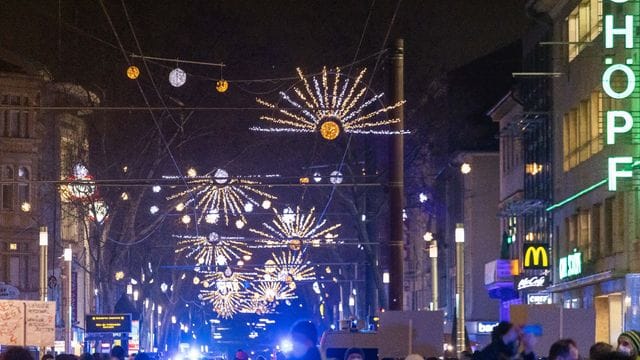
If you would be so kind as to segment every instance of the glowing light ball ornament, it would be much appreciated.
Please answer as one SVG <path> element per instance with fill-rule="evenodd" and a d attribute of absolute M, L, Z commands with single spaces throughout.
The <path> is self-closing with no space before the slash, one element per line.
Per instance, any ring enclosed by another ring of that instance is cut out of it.
<path fill-rule="evenodd" d="M 216 89 L 219 93 L 223 93 L 227 91 L 229 85 L 227 81 L 223 79 L 221 79 L 216 82 Z"/>
<path fill-rule="evenodd" d="M 171 85 L 175 87 L 179 87 L 183 86 L 186 82 L 187 75 L 185 71 L 177 67 L 170 72 L 169 77 L 169 81 Z"/>
<path fill-rule="evenodd" d="M 134 65 L 132 65 L 128 67 L 126 71 L 126 74 L 129 79 L 134 80 L 138 78 L 140 74 L 140 71 L 138 67 Z"/>
<path fill-rule="evenodd" d="M 324 121 L 320 127 L 320 133 L 323 138 L 327 140 L 334 140 L 339 136 L 340 132 L 340 127 L 336 121 L 329 119 L 331 120 L 328 120 Z"/>
<path fill-rule="evenodd" d="M 259 118 L 269 126 L 261 127 L 251 127 L 253 131 L 275 132 L 318 133 L 326 140 L 331 141 L 337 139 L 341 133 L 352 134 L 377 134 L 390 135 L 407 133 L 380 128 L 399 122 L 400 119 L 387 117 L 388 112 L 403 105 L 404 100 L 388 106 L 378 105 L 383 97 L 383 93 L 367 95 L 369 88 L 364 84 L 363 79 L 367 69 L 362 69 L 355 79 L 342 75 L 340 68 L 330 71 L 325 67 L 319 76 L 312 76 L 310 81 L 299 68 L 297 69 L 300 85 L 293 87 L 290 92 L 279 92 L 280 98 L 276 104 L 257 98 L 258 103 L 273 111 L 273 115 L 264 115 Z"/>

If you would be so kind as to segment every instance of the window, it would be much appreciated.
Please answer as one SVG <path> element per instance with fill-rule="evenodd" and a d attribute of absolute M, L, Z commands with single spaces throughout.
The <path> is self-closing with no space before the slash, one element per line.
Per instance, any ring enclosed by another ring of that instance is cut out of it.
<path fill-rule="evenodd" d="M 602 245 L 601 230 L 601 216 L 602 204 L 595 204 L 591 211 L 592 216 L 591 221 L 591 247 L 590 245 L 591 258 L 596 258 L 600 256 L 600 250 Z"/>
<path fill-rule="evenodd" d="M 28 244 L 18 243 L 16 244 L 7 244 L 7 249 L 10 254 L 5 256 L 7 266 L 8 278 L 9 283 L 22 291 L 27 290 L 28 284 L 28 254 Z M 12 250 L 12 245 L 16 245 L 16 248 Z"/>
<path fill-rule="evenodd" d="M 577 243 L 578 247 L 583 254 L 585 260 L 589 260 L 591 258 L 589 248 L 590 250 L 591 236 L 591 225 L 590 212 L 585 210 L 580 210 L 578 216 L 578 230 Z"/>
<path fill-rule="evenodd" d="M 567 246 L 565 249 L 565 253 L 571 253 L 573 249 L 577 247 L 578 243 L 577 241 L 578 237 L 578 215 L 572 215 L 565 219 L 566 230 Z"/>
<path fill-rule="evenodd" d="M 604 224 L 603 233 L 601 245 L 601 252 L 603 256 L 611 255 L 612 250 L 613 234 L 613 208 L 614 198 L 610 197 L 605 199 L 603 216 L 604 218 Z"/>
<path fill-rule="evenodd" d="M 564 115 L 563 120 L 563 148 L 564 158 L 563 165 L 564 171 L 568 171 L 579 164 L 587 160 L 602 150 L 603 146 L 603 129 L 602 118 L 604 105 L 600 91 L 592 93 L 588 99 L 580 102 L 578 108 L 573 109 Z"/>
<path fill-rule="evenodd" d="M 18 201 L 20 205 L 26 203 L 30 203 L 30 182 L 29 184 L 30 177 L 30 173 L 27 167 L 21 165 L 18 170 Z"/>
<path fill-rule="evenodd" d="M 566 19 L 566 36 L 568 43 L 568 58 L 571 62 L 585 47 L 586 43 L 593 41 L 602 31 L 602 0 L 582 0 Z"/>
<path fill-rule="evenodd" d="M 625 193 L 621 193 L 616 194 L 614 198 L 613 225 L 613 250 L 615 253 L 624 252 L 624 247 L 626 231 L 626 226 L 625 197 L 624 198 Z"/>
<path fill-rule="evenodd" d="M 14 202 L 13 198 L 14 192 L 14 169 L 10 166 L 2 166 L 2 172 L 1 176 L 2 184 L 2 192 L 1 197 L 2 203 L 1 210 L 13 210 L 14 206 Z"/>

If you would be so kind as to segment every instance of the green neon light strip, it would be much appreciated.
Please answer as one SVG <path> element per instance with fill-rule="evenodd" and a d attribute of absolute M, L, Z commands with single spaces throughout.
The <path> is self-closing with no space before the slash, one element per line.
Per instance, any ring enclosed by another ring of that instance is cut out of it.
<path fill-rule="evenodd" d="M 577 193 L 557 203 L 552 205 L 546 209 L 547 212 L 552 211 L 557 208 L 561 207 L 570 202 L 596 189 L 608 183 L 608 178 L 606 178 Z"/>
<path fill-rule="evenodd" d="M 557 203 L 552 205 L 545 209 L 548 212 L 563 206 L 568 203 L 604 185 L 608 183 L 608 178 L 606 178 L 592 185 L 587 188 L 582 190 L 575 194 Z M 637 161 L 632 164 L 632 168 L 640 167 L 640 161 Z"/>

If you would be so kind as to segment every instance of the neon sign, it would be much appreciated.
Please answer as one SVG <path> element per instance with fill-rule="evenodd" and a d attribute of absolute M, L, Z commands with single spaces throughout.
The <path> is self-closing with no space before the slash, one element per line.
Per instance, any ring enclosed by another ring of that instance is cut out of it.
<path fill-rule="evenodd" d="M 631 67 L 633 63 L 633 54 L 628 50 L 634 48 L 634 25 L 635 19 L 634 15 L 624 15 L 621 20 L 619 15 L 604 15 L 604 49 L 613 49 L 616 42 L 623 41 L 625 50 L 624 55 L 624 62 L 616 62 L 612 56 L 605 56 L 606 67 L 602 76 L 602 87 L 605 94 L 613 100 L 621 100 L 628 99 L 636 89 L 636 76 L 634 71 Z M 615 145 L 619 136 L 631 134 L 634 123 L 634 119 L 629 111 L 622 109 L 610 109 L 605 113 L 606 145 Z M 608 189 L 616 192 L 618 178 L 632 178 L 633 157 L 626 154 L 622 156 L 613 156 L 608 158 L 607 170 L 608 174 Z M 610 0 L 613 14 L 623 14 L 627 10 L 622 7 L 629 0 Z M 614 86 L 614 78 L 622 80 L 623 86 Z"/>
<path fill-rule="evenodd" d="M 532 244 L 526 244 L 523 248 L 524 256 L 523 269 L 547 269 L 549 266 L 549 260 L 548 250 L 546 244 L 530 243 Z"/>
<path fill-rule="evenodd" d="M 548 283 L 548 279 L 546 275 L 538 275 L 540 276 L 522 277 L 516 280 L 516 290 L 534 289 L 534 288 L 538 289 L 546 287 Z"/>
<path fill-rule="evenodd" d="M 582 257 L 580 252 L 576 252 L 565 257 L 559 258 L 559 278 L 564 279 L 568 277 L 579 275 L 582 273 Z"/>

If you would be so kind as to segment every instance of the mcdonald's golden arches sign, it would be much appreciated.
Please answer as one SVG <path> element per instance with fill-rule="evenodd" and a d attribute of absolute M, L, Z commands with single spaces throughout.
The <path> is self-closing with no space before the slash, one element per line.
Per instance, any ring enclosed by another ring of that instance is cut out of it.
<path fill-rule="evenodd" d="M 524 255 L 523 260 L 523 269 L 548 269 L 550 264 L 549 261 L 549 257 L 548 248 L 547 244 L 539 243 L 526 243 L 523 248 Z"/>

